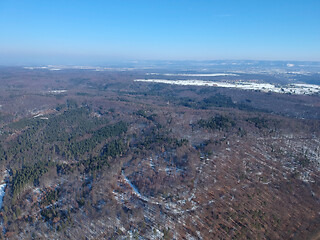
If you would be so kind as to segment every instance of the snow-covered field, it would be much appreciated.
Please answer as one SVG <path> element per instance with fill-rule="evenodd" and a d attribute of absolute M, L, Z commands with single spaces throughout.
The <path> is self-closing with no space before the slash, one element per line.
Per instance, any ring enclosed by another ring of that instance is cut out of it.
<path fill-rule="evenodd" d="M 67 92 L 67 90 L 52 90 L 48 92 L 54 94 L 59 94 Z"/>
<path fill-rule="evenodd" d="M 145 75 L 155 75 L 172 76 L 184 76 L 189 77 L 187 76 L 196 77 L 208 77 L 225 76 L 238 76 L 240 75 L 234 74 L 224 73 L 220 73 L 204 74 L 172 74 L 168 73 L 164 74 L 158 73 L 148 73 Z"/>
<path fill-rule="evenodd" d="M 160 83 L 176 85 L 193 86 L 212 86 L 216 87 L 235 88 L 249 90 L 257 90 L 265 92 L 289 93 L 294 94 L 313 94 L 320 93 L 320 86 L 316 85 L 308 84 L 292 84 L 284 86 L 277 86 L 272 84 L 266 83 L 244 82 L 236 82 L 232 83 L 226 82 L 218 82 L 199 80 L 178 80 L 156 79 L 137 79 L 133 81 L 139 82 Z"/>

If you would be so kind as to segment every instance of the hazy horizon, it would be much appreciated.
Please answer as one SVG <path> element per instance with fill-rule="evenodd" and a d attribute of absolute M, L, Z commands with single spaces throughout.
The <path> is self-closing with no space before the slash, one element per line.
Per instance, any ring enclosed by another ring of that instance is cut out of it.
<path fill-rule="evenodd" d="M 55 66 L 74 67 L 79 66 L 86 67 L 109 67 L 113 68 L 122 67 L 135 67 L 139 66 L 142 67 L 159 66 L 163 65 L 168 66 L 172 64 L 182 67 L 196 64 L 199 67 L 204 67 L 208 65 L 225 66 L 233 65 L 238 66 L 243 65 L 258 65 L 262 64 L 273 65 L 273 67 L 277 66 L 294 65 L 290 67 L 306 66 L 300 64 L 309 64 L 309 66 L 315 65 L 320 67 L 320 61 L 304 60 L 286 60 L 278 59 L 274 60 L 258 59 L 211 59 L 201 60 L 185 59 L 181 60 L 169 59 L 138 59 L 106 59 L 102 58 L 82 59 L 75 59 L 63 58 L 65 59 L 49 58 L 55 60 L 42 59 L 44 60 L 39 59 L 25 58 L 8 60 L 8 59 L 2 61 L 0 56 L 0 67 L 40 67 Z"/>

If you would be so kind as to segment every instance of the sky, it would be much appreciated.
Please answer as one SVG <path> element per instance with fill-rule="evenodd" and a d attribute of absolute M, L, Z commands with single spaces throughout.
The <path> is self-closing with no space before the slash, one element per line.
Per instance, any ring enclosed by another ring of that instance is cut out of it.
<path fill-rule="evenodd" d="M 320 61 L 320 0 L 111 0 L 0 0 L 0 64 L 4 65 L 43 64 L 81 64 L 101 63 L 109 61 L 136 60 L 213 60 L 236 59 L 269 60 L 293 60 Z"/>

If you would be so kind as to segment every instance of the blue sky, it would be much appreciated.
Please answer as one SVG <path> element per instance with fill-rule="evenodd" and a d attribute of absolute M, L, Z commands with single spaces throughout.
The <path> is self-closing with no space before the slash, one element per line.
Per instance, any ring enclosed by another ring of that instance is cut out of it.
<path fill-rule="evenodd" d="M 320 0 L 178 0 L 116 0 L 112 1 L 86 0 L 0 0 L 0 64 L 26 64 L 30 63 L 57 64 L 72 64 L 121 60 L 199 60 L 232 59 L 287 60 L 320 60 Z"/>

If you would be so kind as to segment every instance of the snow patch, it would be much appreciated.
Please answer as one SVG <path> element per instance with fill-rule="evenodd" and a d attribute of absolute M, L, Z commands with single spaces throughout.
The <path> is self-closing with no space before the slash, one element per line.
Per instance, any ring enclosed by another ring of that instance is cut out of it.
<path fill-rule="evenodd" d="M 202 80 L 179 80 L 157 79 L 136 79 L 133 81 L 137 82 L 160 83 L 175 85 L 190 86 L 205 86 L 231 88 L 235 88 L 247 90 L 256 90 L 265 92 L 287 93 L 300 95 L 303 94 L 313 94 L 320 93 L 320 86 L 316 85 L 308 84 L 292 84 L 284 86 L 278 86 L 271 84 L 267 83 L 245 82 L 240 81 L 231 83 L 227 82 L 206 81 Z"/>
<path fill-rule="evenodd" d="M 6 184 L 4 183 L 5 184 L 1 184 L 0 187 L 0 210 L 2 207 L 3 201 L 4 195 L 5 197 L 5 192 Z"/>
<path fill-rule="evenodd" d="M 181 74 L 183 73 L 178 74 L 164 73 L 166 74 L 156 73 L 148 73 L 145 75 L 155 75 L 172 76 L 183 76 L 190 77 L 188 76 L 193 77 L 208 77 L 225 76 L 240 76 L 236 74 L 224 73 L 219 73 L 203 74 Z"/>
<path fill-rule="evenodd" d="M 2 175 L 2 180 L 0 184 L 0 209 L 2 208 L 3 200 L 3 199 L 5 195 L 6 183 L 6 179 L 8 176 L 8 172 L 9 171 L 5 170 Z"/>
<path fill-rule="evenodd" d="M 59 94 L 67 92 L 67 90 L 52 90 L 48 92 L 54 94 Z"/>

